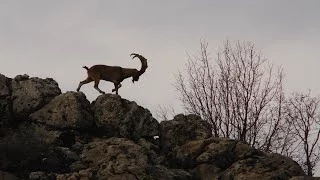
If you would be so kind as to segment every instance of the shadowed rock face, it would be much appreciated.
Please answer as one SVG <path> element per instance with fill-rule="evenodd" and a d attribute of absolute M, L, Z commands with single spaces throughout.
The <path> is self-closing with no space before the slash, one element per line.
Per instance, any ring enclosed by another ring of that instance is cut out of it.
<path fill-rule="evenodd" d="M 0 97 L 3 98 L 9 96 L 10 96 L 10 89 L 11 79 L 4 76 L 5 75 L 0 74 Z"/>
<path fill-rule="evenodd" d="M 213 138 L 209 124 L 196 115 L 178 115 L 172 120 L 159 123 L 148 110 L 117 95 L 108 94 L 99 96 L 91 105 L 83 93 L 73 92 L 62 93 L 54 80 L 50 79 L 30 78 L 26 75 L 18 76 L 12 80 L 0 74 L 0 178 L 15 179 L 48 180 L 56 179 L 63 180 L 79 179 L 84 180 L 97 180 L 101 179 L 116 180 L 120 179 L 137 180 L 143 179 L 152 180 L 180 180 L 197 179 L 201 180 L 224 179 L 303 179 L 305 174 L 295 161 L 280 155 L 264 153 L 241 142 L 224 138 Z M 153 136 L 160 136 L 154 140 Z"/>
<path fill-rule="evenodd" d="M 9 124 L 11 119 L 10 108 L 11 110 L 11 103 L 10 99 L 11 91 L 11 79 L 8 78 L 1 74 L 0 75 L 0 118 L 0 137 L 3 136 L 8 132 L 10 128 Z"/>

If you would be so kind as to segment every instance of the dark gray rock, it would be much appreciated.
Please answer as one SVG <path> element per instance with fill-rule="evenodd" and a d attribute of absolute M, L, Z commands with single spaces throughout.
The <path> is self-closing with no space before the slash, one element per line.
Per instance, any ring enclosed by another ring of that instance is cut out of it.
<path fill-rule="evenodd" d="M 180 114 L 175 116 L 173 120 L 165 121 L 160 122 L 161 132 L 160 139 L 163 150 L 166 153 L 177 146 L 180 146 L 184 144 L 189 141 L 194 140 L 204 139 L 208 138 L 212 136 L 211 128 L 209 123 L 203 120 L 198 116 L 194 115 L 186 115 Z"/>
<path fill-rule="evenodd" d="M 9 134 L 4 137 L 0 139 L 0 169 L 14 171 L 19 173 L 19 174 L 27 172 L 30 170 L 38 169 L 43 167 L 42 160 L 45 156 L 45 154 L 48 150 L 52 144 L 54 144 L 58 137 L 60 136 L 61 132 L 50 130 L 48 130 L 44 127 L 40 125 L 23 123 L 19 127 Z"/>
<path fill-rule="evenodd" d="M 214 177 L 224 179 L 288 179 L 294 176 L 304 175 L 303 171 L 299 165 L 291 159 L 281 155 L 264 153 L 253 148 L 241 142 L 224 138 L 208 138 L 210 139 L 190 141 L 182 146 L 175 148 L 171 154 L 170 159 L 171 165 L 175 167 L 181 167 L 185 169 L 193 169 L 197 177 L 201 179 L 209 179 Z"/>
<path fill-rule="evenodd" d="M 298 176 L 290 178 L 290 180 L 320 180 L 320 177 L 316 177 L 304 176 Z"/>
<path fill-rule="evenodd" d="M 56 178 L 55 174 L 43 172 L 41 171 L 37 171 L 35 172 L 31 172 L 29 175 L 29 180 L 56 180 Z"/>
<path fill-rule="evenodd" d="M 34 112 L 38 110 L 50 102 L 53 98 L 62 93 L 56 81 L 50 78 L 42 79 L 35 77 L 30 79 L 28 75 L 17 75 L 12 81 L 12 110 L 15 118 L 21 121 L 26 120 L 29 115 Z"/>
<path fill-rule="evenodd" d="M 10 88 L 11 79 L 4 76 L 5 75 L 0 74 L 0 99 L 3 99 L 3 97 L 5 98 L 9 96 L 10 96 L 10 92 L 11 90 L 10 91 L 11 86 Z"/>
<path fill-rule="evenodd" d="M 86 129 L 91 127 L 93 123 L 93 117 L 91 109 L 90 103 L 82 92 L 78 93 L 76 92 L 68 92 L 55 97 L 49 104 L 34 113 L 31 114 L 29 118 L 31 121 L 41 123 L 51 127 L 55 129 Z"/>
<path fill-rule="evenodd" d="M 11 129 L 10 124 L 12 118 L 11 117 L 11 101 L 10 97 L 11 93 L 11 79 L 8 78 L 1 74 L 0 75 L 0 137 L 1 137 L 8 133 L 10 130 Z"/>
<path fill-rule="evenodd" d="M 56 177 L 57 180 L 79 180 L 77 179 L 82 180 L 95 180 L 94 176 L 93 175 L 95 171 L 96 170 L 89 169 L 85 169 L 87 170 L 82 170 L 78 172 L 62 174 L 57 174 Z"/>
<path fill-rule="evenodd" d="M 149 139 L 159 135 L 159 124 L 157 120 L 153 118 L 149 110 L 145 109 L 133 102 L 123 99 L 118 95 L 107 94 L 105 95 L 100 95 L 93 103 L 93 109 L 97 127 L 101 129 L 105 135 L 110 136 L 126 137 L 134 140 L 138 140 L 141 138 L 145 138 Z"/>
<path fill-rule="evenodd" d="M 304 172 L 298 164 L 291 159 L 281 155 L 277 154 L 266 154 L 263 156 L 253 157 L 241 160 L 234 163 L 226 170 L 225 170 L 221 176 L 222 179 L 237 179 L 241 180 L 250 179 L 264 179 L 268 180 L 279 179 L 284 180 L 289 179 L 294 176 L 303 176 Z"/>
<path fill-rule="evenodd" d="M 0 171 L 0 180 L 16 180 L 20 179 L 15 176 L 15 175 L 8 172 L 6 172 Z"/>
<path fill-rule="evenodd" d="M 157 164 L 160 162 L 157 162 L 159 155 L 160 151 L 159 146 L 155 145 L 155 144 L 150 142 L 143 138 L 142 138 L 136 143 L 139 145 L 140 145 L 145 153 L 146 154 L 147 154 L 149 163 L 153 164 Z"/>
<path fill-rule="evenodd" d="M 179 169 L 168 169 L 168 168 L 164 166 L 156 165 L 157 166 L 152 166 L 148 167 L 148 174 L 150 179 L 155 180 L 192 180 L 193 178 L 193 176 L 189 173 L 186 171 Z"/>
<path fill-rule="evenodd" d="M 208 180 L 216 180 L 220 179 L 221 173 L 222 172 L 223 172 L 221 168 L 219 168 L 212 164 L 199 164 L 193 171 L 193 173 L 195 177 L 195 179 Z"/>

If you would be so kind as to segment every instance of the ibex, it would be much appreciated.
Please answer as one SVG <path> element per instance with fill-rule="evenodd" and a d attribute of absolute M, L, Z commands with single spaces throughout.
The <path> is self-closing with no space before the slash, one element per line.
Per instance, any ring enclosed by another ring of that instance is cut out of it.
<path fill-rule="evenodd" d="M 124 79 L 131 77 L 132 77 L 132 81 L 134 84 L 134 81 L 138 81 L 140 76 L 144 73 L 148 66 L 147 63 L 147 59 L 145 58 L 141 55 L 134 53 L 133 53 L 129 56 L 133 56 L 132 58 L 133 60 L 136 56 L 140 59 L 141 63 L 141 69 L 139 70 L 131 68 L 123 68 L 118 66 L 96 65 L 95 65 L 90 68 L 83 66 L 87 71 L 88 77 L 84 80 L 80 82 L 77 91 L 79 91 L 82 85 L 89 83 L 93 81 L 94 81 L 94 88 L 99 91 L 99 93 L 105 94 L 105 92 L 99 89 L 98 85 L 99 85 L 100 80 L 102 80 L 109 81 L 114 83 L 114 89 L 112 89 L 112 92 L 116 92 L 117 95 L 118 93 L 118 89 L 122 86 L 121 83 Z"/>

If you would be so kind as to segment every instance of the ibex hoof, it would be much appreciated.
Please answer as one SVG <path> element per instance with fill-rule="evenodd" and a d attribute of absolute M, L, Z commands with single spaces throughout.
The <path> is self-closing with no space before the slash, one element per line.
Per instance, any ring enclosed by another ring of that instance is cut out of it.
<path fill-rule="evenodd" d="M 114 90 L 116 89 L 112 89 L 112 92 L 116 91 Z"/>
<path fill-rule="evenodd" d="M 101 94 L 105 94 L 105 92 L 101 92 Z"/>

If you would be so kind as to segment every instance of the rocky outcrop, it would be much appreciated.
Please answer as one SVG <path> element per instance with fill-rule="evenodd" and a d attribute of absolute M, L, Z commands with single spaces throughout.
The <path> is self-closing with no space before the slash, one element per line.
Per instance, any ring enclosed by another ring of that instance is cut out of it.
<path fill-rule="evenodd" d="M 28 75 L 17 75 L 12 81 L 12 93 L 11 97 L 12 101 L 12 110 L 15 118 L 21 120 L 25 120 L 32 113 L 38 110 L 51 101 L 57 95 L 61 94 L 61 91 L 56 81 L 50 78 L 42 79 L 35 77 L 30 79 Z"/>
<path fill-rule="evenodd" d="M 164 121 L 159 124 L 149 111 L 133 102 L 123 99 L 117 95 L 108 94 L 99 96 L 91 105 L 82 92 L 67 92 L 62 94 L 56 82 L 51 79 L 30 78 L 26 75 L 18 76 L 12 80 L 0 75 L 0 177 L 11 179 L 52 180 L 94 180 L 101 179 L 116 180 L 120 179 L 137 180 L 143 179 L 158 180 L 190 180 L 197 179 L 201 180 L 224 179 L 297 179 L 306 178 L 300 166 L 292 160 L 281 155 L 266 153 L 255 149 L 242 142 L 229 139 L 212 137 L 210 125 L 198 116 L 194 115 L 176 115 L 173 120 Z"/>
<path fill-rule="evenodd" d="M 221 177 L 224 179 L 268 179 L 289 179 L 293 176 L 298 176 L 304 173 L 302 169 L 295 162 L 290 159 L 278 154 L 264 154 L 263 156 L 249 157 L 235 162 L 225 171 Z"/>
<path fill-rule="evenodd" d="M 174 147 L 180 146 L 191 140 L 195 140 L 204 139 L 208 138 L 212 136 L 210 125 L 209 123 L 203 120 L 198 116 L 194 115 L 188 115 L 186 116 L 182 114 L 180 114 L 175 116 L 173 120 L 169 121 L 163 121 L 160 123 L 161 131 L 161 135 L 160 139 L 163 152 L 167 152 L 171 151 Z"/>
<path fill-rule="evenodd" d="M 159 135 L 159 124 L 157 120 L 153 118 L 149 110 L 145 109 L 133 102 L 123 99 L 117 95 L 108 94 L 104 95 L 100 95 L 93 103 L 93 108 L 94 114 L 96 121 L 96 125 L 106 136 L 113 137 L 111 136 L 124 137 L 129 138 L 134 140 L 138 140 L 141 138 L 145 138 L 149 139 Z"/>
<path fill-rule="evenodd" d="M 212 177 L 219 179 L 284 179 L 288 179 L 294 176 L 300 175 L 304 173 L 300 166 L 292 160 L 281 155 L 264 153 L 249 146 L 241 142 L 224 138 L 210 138 L 208 139 L 190 141 L 182 146 L 175 148 L 170 155 L 171 165 L 177 167 L 182 167 L 185 169 L 193 169 L 197 177 L 201 179 L 212 179 Z"/>
<path fill-rule="evenodd" d="M 80 160 L 86 168 L 97 169 L 97 171 L 95 172 L 97 179 L 127 179 L 124 177 L 130 177 L 133 179 L 145 179 L 147 175 L 146 170 L 148 158 L 146 154 L 141 147 L 130 140 L 123 138 L 112 138 L 108 139 L 93 139 L 93 141 L 87 144 L 83 149 L 80 156 Z"/>
<path fill-rule="evenodd" d="M 29 116 L 30 120 L 35 122 L 42 123 L 48 126 L 59 129 L 79 129 L 90 128 L 93 123 L 93 117 L 91 109 L 90 102 L 88 101 L 83 93 L 68 92 L 55 97 L 52 101 L 42 108 Z"/>

